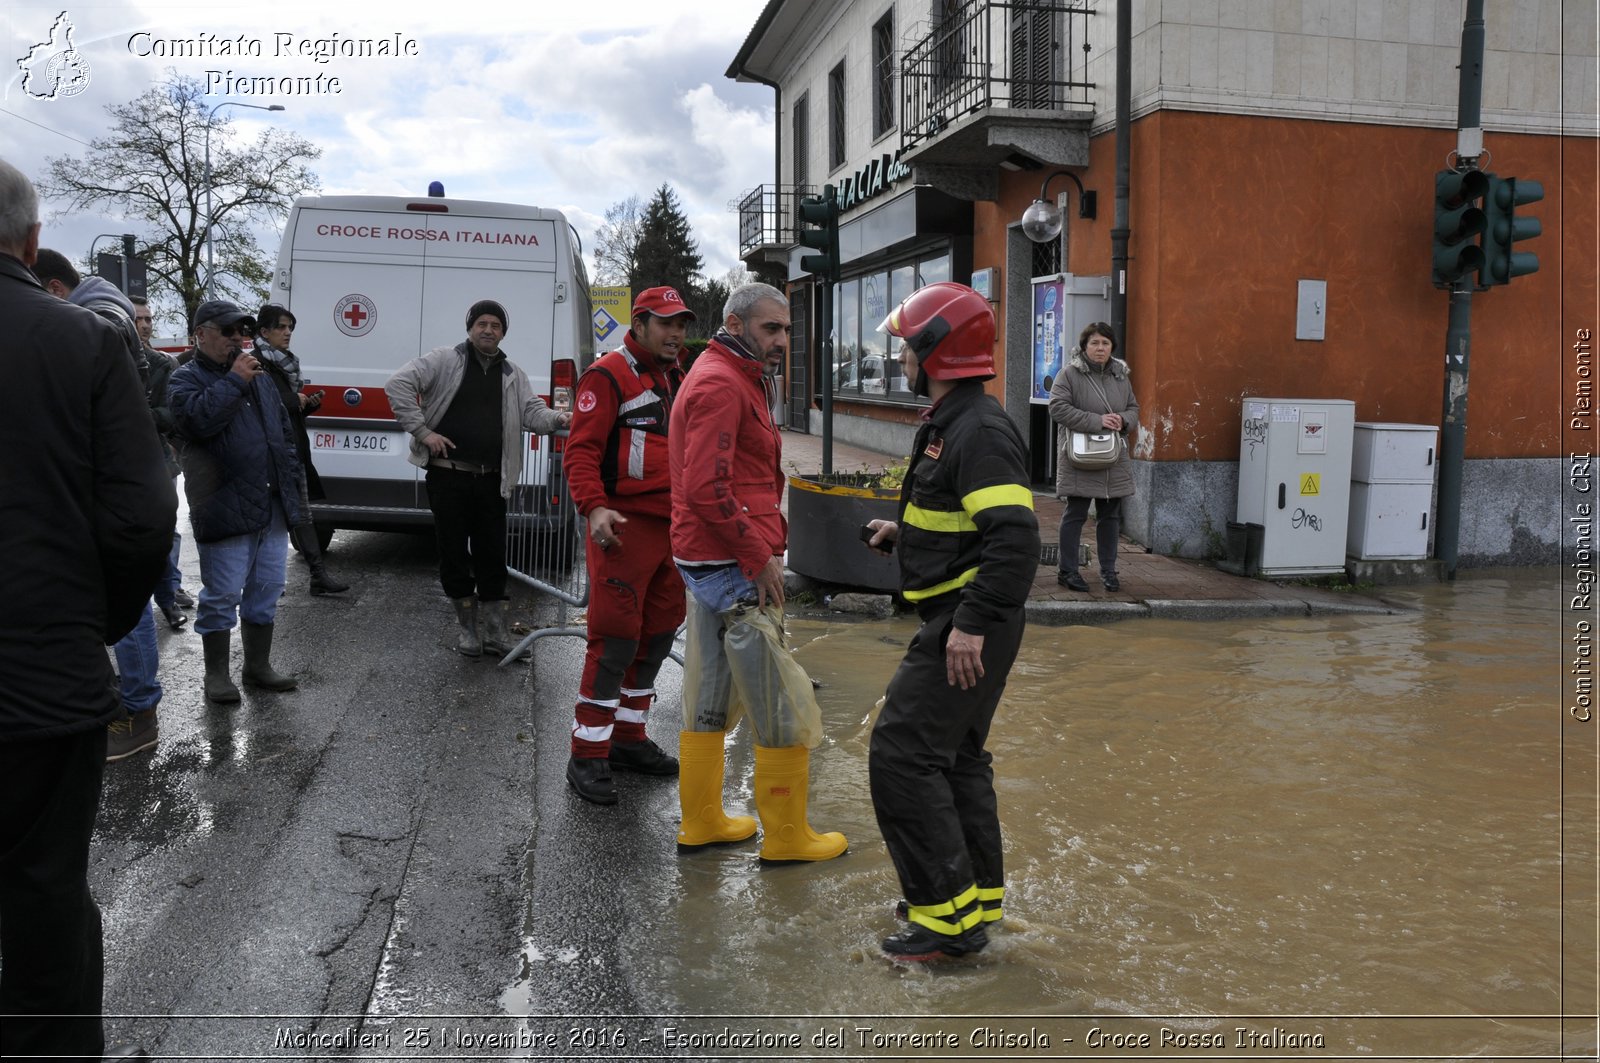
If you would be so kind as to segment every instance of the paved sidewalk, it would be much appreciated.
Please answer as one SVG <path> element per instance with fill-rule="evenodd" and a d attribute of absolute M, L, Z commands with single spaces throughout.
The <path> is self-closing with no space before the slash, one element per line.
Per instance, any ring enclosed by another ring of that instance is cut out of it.
<path fill-rule="evenodd" d="M 1057 584 L 1055 564 L 1041 564 L 1027 607 L 1030 622 L 1050 625 L 1093 624 L 1133 618 L 1215 619 L 1343 613 L 1394 613 L 1406 610 L 1369 593 L 1335 591 L 1226 573 L 1207 563 L 1150 553 L 1124 536 L 1120 544 L 1117 567 L 1122 589 L 1109 594 L 1099 584 L 1097 566 L 1092 563 L 1083 573 L 1091 588 L 1088 593 L 1072 592 Z M 784 430 L 783 434 L 783 469 L 819 473 L 822 467 L 822 437 Z M 904 455 L 888 455 L 834 440 L 832 448 L 833 472 L 876 471 Z M 1042 544 L 1057 545 L 1063 503 L 1049 491 L 1034 491 Z M 1094 521 L 1085 525 L 1082 541 L 1094 546 Z"/>

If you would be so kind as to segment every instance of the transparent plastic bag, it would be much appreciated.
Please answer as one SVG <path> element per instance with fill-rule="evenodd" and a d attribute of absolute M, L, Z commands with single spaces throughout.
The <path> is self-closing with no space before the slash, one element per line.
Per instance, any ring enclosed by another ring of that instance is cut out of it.
<path fill-rule="evenodd" d="M 785 641 L 782 610 L 774 604 L 761 608 L 744 604 L 717 615 L 690 597 L 685 636 L 684 715 L 685 729 L 701 731 L 732 730 L 742 716 L 749 715 L 759 744 L 776 748 L 795 746 L 814 748 L 822 741 L 821 713 L 810 678 L 790 652 Z"/>

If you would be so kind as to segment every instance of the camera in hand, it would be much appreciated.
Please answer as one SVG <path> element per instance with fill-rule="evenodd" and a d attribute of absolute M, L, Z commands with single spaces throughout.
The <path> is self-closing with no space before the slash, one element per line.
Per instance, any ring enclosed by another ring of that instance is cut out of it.
<path fill-rule="evenodd" d="M 870 545 L 872 537 L 876 534 L 877 529 L 869 525 L 862 525 L 859 530 L 860 540 Z M 894 540 L 886 540 L 878 544 L 876 548 L 892 553 L 894 548 Z"/>

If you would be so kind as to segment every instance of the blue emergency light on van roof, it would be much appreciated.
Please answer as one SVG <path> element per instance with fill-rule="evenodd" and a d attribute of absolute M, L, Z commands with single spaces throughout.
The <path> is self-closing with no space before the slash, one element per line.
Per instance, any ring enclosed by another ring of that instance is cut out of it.
<path fill-rule="evenodd" d="M 442 182 L 436 180 L 431 182 L 428 187 L 428 196 L 432 198 L 442 198 L 445 194 Z"/>

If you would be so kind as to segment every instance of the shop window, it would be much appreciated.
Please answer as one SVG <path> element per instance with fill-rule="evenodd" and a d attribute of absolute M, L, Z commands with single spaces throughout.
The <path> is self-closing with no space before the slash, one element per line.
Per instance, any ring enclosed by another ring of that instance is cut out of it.
<path fill-rule="evenodd" d="M 860 332 L 859 313 L 861 282 L 858 278 L 840 282 L 835 288 L 835 363 L 834 386 L 837 392 L 859 393 L 860 367 L 859 352 Z"/>
<path fill-rule="evenodd" d="M 836 362 L 835 391 L 842 398 L 909 403 L 919 401 L 911 392 L 898 364 L 899 340 L 877 330 L 891 310 L 922 285 L 951 279 L 951 259 L 948 251 L 921 256 L 916 261 L 845 280 L 836 290 Z"/>

